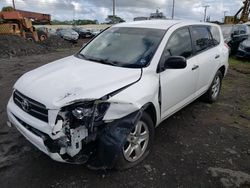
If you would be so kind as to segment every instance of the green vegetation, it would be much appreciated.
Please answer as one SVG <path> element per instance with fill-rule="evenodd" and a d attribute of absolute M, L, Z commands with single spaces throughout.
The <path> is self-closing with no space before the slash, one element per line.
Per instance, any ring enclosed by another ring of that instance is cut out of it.
<path fill-rule="evenodd" d="M 3 11 L 7 12 L 14 11 L 14 8 L 10 6 L 5 6 L 7 7 L 3 7 L 2 10 Z"/>
<path fill-rule="evenodd" d="M 53 25 L 83 25 L 94 24 L 98 24 L 98 21 L 96 20 L 82 20 L 78 19 L 80 20 L 71 20 L 67 21 L 69 20 L 64 21 L 54 20 L 50 23 Z"/>
<path fill-rule="evenodd" d="M 234 57 L 229 58 L 230 69 L 231 69 L 237 72 L 235 75 L 235 79 L 226 80 L 227 78 L 225 80 L 223 83 L 223 92 L 225 93 L 229 93 L 236 89 L 232 86 L 237 85 L 246 84 L 246 88 L 240 90 L 240 94 L 241 96 L 238 101 L 237 105 L 237 109 L 240 110 L 241 114 L 240 116 L 238 115 L 233 115 L 234 117 L 235 122 L 236 122 L 241 125 L 243 125 L 250 126 L 249 120 L 250 116 L 250 103 L 249 94 L 244 90 L 249 90 L 248 86 L 247 88 L 249 82 L 244 79 L 249 79 L 250 82 L 250 61 L 248 60 L 244 60 L 238 59 Z"/>
<path fill-rule="evenodd" d="M 243 64 L 249 63 L 250 65 L 250 60 L 242 60 L 238 59 L 235 57 L 231 57 L 229 60 L 230 65 Z"/>
<path fill-rule="evenodd" d="M 99 24 L 98 21 L 99 20 L 83 20 L 77 19 L 79 20 L 68 20 L 64 21 L 54 20 L 50 23 L 53 25 L 82 25 L 95 24 Z M 113 24 L 125 22 L 125 20 L 117 16 L 109 15 L 108 15 L 106 19 L 105 20 L 106 23 L 109 24 Z"/>
<path fill-rule="evenodd" d="M 109 15 L 108 16 L 105 20 L 108 24 L 113 24 L 125 22 L 125 20 L 117 16 Z"/>
<path fill-rule="evenodd" d="M 234 57 L 231 57 L 229 60 L 229 62 L 230 68 L 238 72 L 248 75 L 250 75 L 250 61 L 248 60 L 244 60 L 238 59 Z"/>

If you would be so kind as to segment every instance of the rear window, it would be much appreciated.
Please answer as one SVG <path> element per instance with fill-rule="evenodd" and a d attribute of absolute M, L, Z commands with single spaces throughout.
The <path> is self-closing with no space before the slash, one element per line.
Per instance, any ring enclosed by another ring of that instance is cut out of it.
<path fill-rule="evenodd" d="M 210 26 L 212 27 L 209 27 L 209 29 L 212 35 L 214 44 L 215 45 L 221 44 L 220 43 L 221 38 L 220 40 L 221 37 L 220 36 L 220 32 L 218 28 L 219 27 L 214 26 Z"/>
<path fill-rule="evenodd" d="M 208 27 L 200 26 L 194 26 L 196 27 L 192 27 L 192 32 L 194 43 L 195 48 L 196 52 L 200 52 L 212 47 L 214 44 L 212 37 L 208 29 Z"/>

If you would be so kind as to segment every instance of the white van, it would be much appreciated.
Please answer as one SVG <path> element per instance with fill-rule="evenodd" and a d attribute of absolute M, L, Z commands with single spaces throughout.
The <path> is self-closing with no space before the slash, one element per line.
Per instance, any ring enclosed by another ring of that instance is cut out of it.
<path fill-rule="evenodd" d="M 97 169 L 115 168 L 119 169 L 129 168 L 137 164 L 147 156 L 153 143 L 155 128 L 164 120 L 196 99 L 202 96 L 206 101 L 211 103 L 216 101 L 220 92 L 222 79 L 226 74 L 228 67 L 228 49 L 224 42 L 220 27 L 214 24 L 194 22 L 166 20 L 153 20 L 118 24 L 104 31 L 95 38 L 74 55 L 43 66 L 27 73 L 20 78 L 14 86 L 13 94 L 10 99 L 7 108 L 9 120 L 8 124 L 13 125 L 33 144 L 56 161 L 81 164 L 86 163 L 90 168 Z"/>

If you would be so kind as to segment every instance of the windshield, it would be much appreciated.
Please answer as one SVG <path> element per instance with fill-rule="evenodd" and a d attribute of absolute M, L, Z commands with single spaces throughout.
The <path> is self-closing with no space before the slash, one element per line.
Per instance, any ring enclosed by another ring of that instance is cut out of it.
<path fill-rule="evenodd" d="M 115 66 L 127 67 L 136 68 L 141 68 L 147 66 L 150 62 L 152 58 L 155 53 L 160 42 L 165 33 L 164 30 L 155 29 L 137 28 L 119 28 L 114 27 L 109 29 L 102 33 L 96 38 L 86 46 L 82 50 L 78 55 L 79 58 L 83 58 L 88 60 L 97 62 L 105 64 L 109 64 Z"/>

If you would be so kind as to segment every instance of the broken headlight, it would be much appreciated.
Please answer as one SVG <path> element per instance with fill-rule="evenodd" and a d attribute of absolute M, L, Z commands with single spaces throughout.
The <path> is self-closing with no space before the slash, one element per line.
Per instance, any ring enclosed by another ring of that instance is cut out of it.
<path fill-rule="evenodd" d="M 95 121 L 100 121 L 102 120 L 110 105 L 110 103 L 104 102 L 97 102 L 91 103 L 87 102 L 85 103 L 74 105 L 74 109 L 71 110 L 73 116 L 78 120 L 83 120 L 87 119 L 89 120 L 91 119 Z"/>
<path fill-rule="evenodd" d="M 73 113 L 74 117 L 80 120 L 81 120 L 85 117 L 91 117 L 93 114 L 94 113 L 94 116 L 99 115 L 95 112 L 92 111 L 94 110 L 90 108 L 85 108 L 78 106 L 80 107 L 76 107 L 73 111 L 72 109 L 72 115 Z"/>

